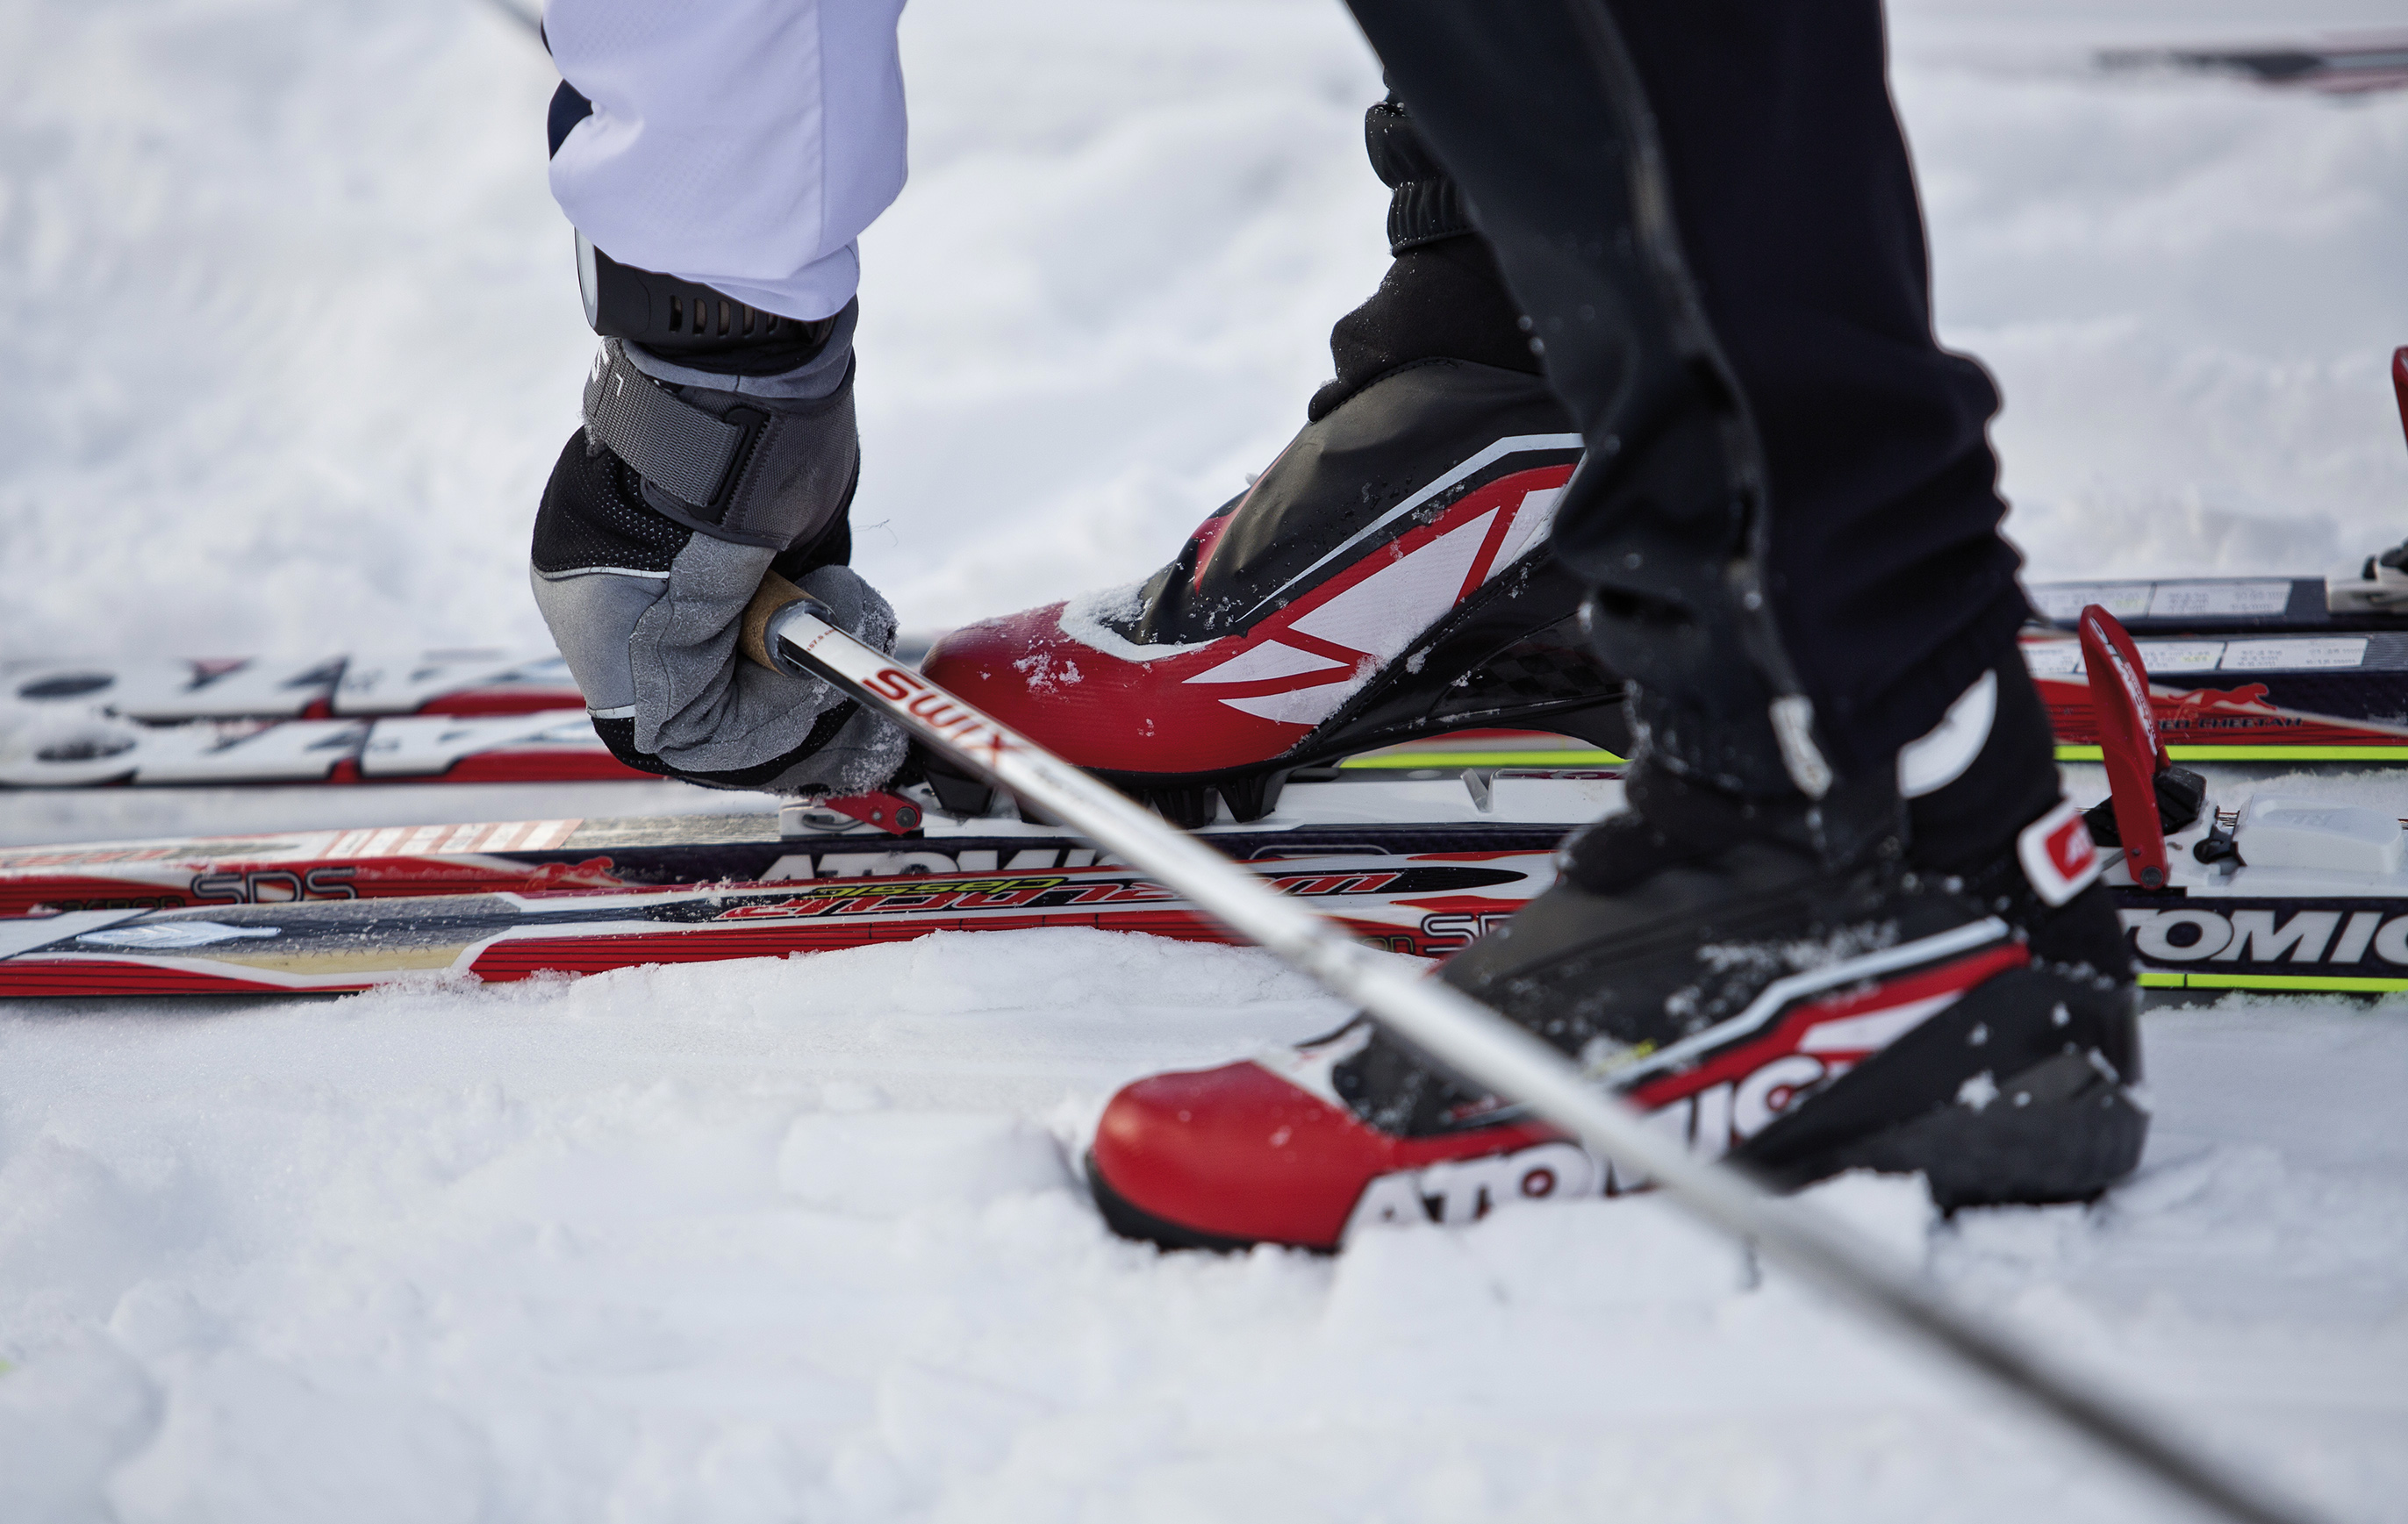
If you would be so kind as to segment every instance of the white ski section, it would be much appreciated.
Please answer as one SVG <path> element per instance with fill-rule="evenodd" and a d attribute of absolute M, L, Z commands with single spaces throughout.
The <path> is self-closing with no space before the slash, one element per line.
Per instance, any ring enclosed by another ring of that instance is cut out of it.
<path fill-rule="evenodd" d="M 1225 698 L 1221 702 L 1233 708 L 1278 721 L 1309 726 L 1317 725 L 1337 710 L 1345 698 L 1363 684 L 1377 666 L 1367 662 L 1353 680 L 1251 697 Z"/>
<path fill-rule="evenodd" d="M 1954 992 L 1910 1001 L 1853 1018 L 1823 1022 L 1811 1029 L 1799 1042 L 1799 1050 L 1807 1053 L 1870 1053 L 1884 1048 L 1909 1031 L 1962 998 L 1961 993 Z"/>
<path fill-rule="evenodd" d="M 825 957 L 324 1002 L 0 1005 L 0 1512 L 29 1518 L 1053 1519 L 1670 1518 L 2099 1524 L 2188 1518 L 1745 1265 L 1645 1197 L 1512 1209 L 1468 1229 L 1368 1234 L 1343 1256 L 1163 1257 L 1102 1234 L 1055 1148 L 1122 1079 L 1327 1033 L 1347 1014 L 1254 953 L 1073 933 L 946 937 Z M 0 9 L 10 129 L 0 133 L 0 302 L 18 363 L 0 370 L 0 650 L 10 656 L 351 649 L 363 627 L 397 645 L 541 645 L 523 575 L 527 516 L 566 437 L 590 351 L 538 138 L 553 74 L 513 25 L 473 2 L 111 6 L 30 0 Z M 1326 333 L 1388 263 L 1359 126 L 1378 69 L 1330 0 L 916 0 L 905 16 L 914 181 L 866 238 L 857 563 L 914 626 L 940 627 L 1144 577 L 1288 440 L 1328 363 Z M 2088 50 L 2398 25 L 2395 0 L 1893 1 L 1896 84 L 1930 212 L 1940 327 L 1998 375 L 2008 522 L 2042 578 L 2311 573 L 2399 540 L 2408 469 L 2382 367 L 2407 326 L 2407 95 L 2340 103 L 2202 77 L 2094 78 Z M 2154 1135 L 2142 1175 L 2095 1208 L 1968 1212 L 1939 1225 L 1906 1185 L 1849 1180 L 1819 1192 L 1955 1289 L 2013 1310 L 2342 1518 L 2402 1517 L 2408 1149 L 2397 1122 L 2408 1007 L 2239 1000 L 2146 1018 Z M 767 799 L 663 784 L 0 793 L 0 841 L 774 808 Z M 2396 773 L 2217 781 L 2408 814 Z"/>
<path fill-rule="evenodd" d="M 218 662 L 154 660 L 133 662 L 110 688 L 94 695 L 123 715 L 139 719 L 194 717 L 293 716 L 330 692 L 342 667 L 340 660 L 322 657 L 307 659 L 263 658 Z"/>
<path fill-rule="evenodd" d="M 2387 878 L 2399 875 L 2408 836 L 2395 814 L 2361 805 L 2259 795 L 2252 799 L 2238 822 L 2235 842 L 2249 871 L 2284 868 L 2337 871 Z"/>
<path fill-rule="evenodd" d="M 2215 673 L 2243 674 L 2274 671 L 2344 671 L 2364 666 L 2372 644 L 2366 635 L 2286 636 L 2244 639 L 2136 639 L 2134 646 L 2149 672 L 2176 681 L 2188 674 Z M 2086 671 L 2077 639 L 2048 639 L 2025 646 L 2027 664 L 2035 675 L 2069 678 L 2081 677 Z"/>
<path fill-rule="evenodd" d="M 106 928 L 78 934 L 71 946 L 59 950 L 108 953 L 128 948 L 138 955 L 147 952 L 179 952 L 229 942 L 272 939 L 282 935 L 280 928 L 242 928 L 199 919 L 161 922 L 136 927 Z"/>
<path fill-rule="evenodd" d="M 1496 517 L 1492 510 L 1395 560 L 1294 621 L 1300 633 L 1366 653 L 1383 662 L 1399 654 L 1415 636 L 1453 605 Z"/>
<path fill-rule="evenodd" d="M 1298 573 L 1265 598 L 1258 608 L 1277 603 L 1292 589 L 1307 584 L 1316 572 L 1424 504 L 1495 463 L 1517 452 L 1578 449 L 1583 441 L 1577 433 L 1507 436 L 1497 440 L 1396 505 Z"/>
<path fill-rule="evenodd" d="M 1270 694 L 1221 699 L 1228 706 L 1280 721 L 1314 726 L 1326 719 L 1424 631 L 1453 608 L 1496 519 L 1493 509 L 1391 562 L 1294 620 L 1291 627 L 1300 634 L 1364 653 L 1350 672 L 1340 662 L 1325 661 L 1321 666 L 1343 674 L 1330 680 Z"/>
<path fill-rule="evenodd" d="M 1105 621 L 1111 618 L 1134 617 L 1141 606 L 1143 583 L 1135 584 L 1080 594 L 1066 601 L 1057 618 L 1057 629 L 1069 640 L 1127 662 L 1140 663 L 1164 660 L 1205 648 L 1211 641 L 1151 645 L 1131 641 Z"/>
<path fill-rule="evenodd" d="M 1293 621 L 1296 632 L 1365 653 L 1352 674 L 1271 694 L 1223 698 L 1229 707 L 1283 722 L 1314 725 L 1327 719 L 1385 663 L 1455 605 L 1497 518 L 1492 510 L 1404 555 Z M 1340 673 L 1346 664 L 1271 642 L 1186 680 L 1190 683 L 1234 682 L 1321 672 Z M 1495 577 L 1550 526 L 1560 489 L 1525 493 L 1482 580 Z"/>
<path fill-rule="evenodd" d="M 408 717 L 378 720 L 359 756 L 362 774 L 372 777 L 422 776 L 440 773 L 470 753 L 509 747 L 538 750 L 550 747 L 583 750 L 595 746 L 596 738 L 586 711 L 545 711 L 528 715 L 488 717 Z"/>
<path fill-rule="evenodd" d="M 81 935 L 99 931 L 140 913 L 135 910 L 70 911 L 57 916 L 36 918 L 0 918 L 0 958 L 54 944 L 69 942 Z"/>
<path fill-rule="evenodd" d="M 102 842 L 193 834 L 450 826 L 471 822 L 509 822 L 553 816 L 593 818 L 775 812 L 781 801 L 769 794 L 708 789 L 664 780 L 658 782 L 477 785 L 398 782 L 350 789 L 317 786 L 170 787 L 68 790 L 0 790 L 0 846 Z"/>
<path fill-rule="evenodd" d="M 226 727 L 207 720 L 150 727 L 103 716 L 39 716 L 20 730 L 8 730 L 0 714 L 0 786 L 36 788 L 124 783 L 149 787 L 325 779 L 344 762 L 355 762 L 365 777 L 381 779 L 438 776 L 475 752 L 496 763 L 516 755 L 608 758 L 584 707 L 498 716 L 400 716 L 373 719 L 289 720 L 252 729 L 248 721 Z"/>
<path fill-rule="evenodd" d="M 1229 660 L 1184 680 L 1188 684 L 1220 684 L 1258 681 L 1340 668 L 1346 664 L 1331 658 L 1300 649 L 1271 640 L 1248 649 Z"/>
<path fill-rule="evenodd" d="M 539 687 L 574 691 L 576 686 L 564 660 L 552 651 L 538 653 L 470 653 L 461 656 L 364 653 L 348 658 L 332 697 L 337 714 L 407 714 L 432 696 L 458 688 L 516 688 Z M 650 573 L 618 573 L 614 575 L 666 576 Z"/>
<path fill-rule="evenodd" d="M 1525 494 L 1514 511 L 1513 520 L 1486 575 L 1490 580 L 1513 564 L 1550 530 L 1563 493 L 1561 487 L 1533 491 Z"/>
<path fill-rule="evenodd" d="M 1793 1005 L 1817 993 L 1837 992 L 1891 973 L 1965 955 L 2005 941 L 2009 933 L 2005 922 L 1992 917 L 1944 933 L 1856 956 L 1827 957 L 1769 984 L 1742 1013 L 1632 1061 L 1619 1058 L 1593 1066 L 1593 1072 L 1624 1087 L 1654 1075 L 1678 1070 L 1767 1026 Z M 1926 1017 L 1950 1002 L 1921 1003 Z M 1801 959 L 1813 957 L 1810 949 L 1797 949 Z"/>

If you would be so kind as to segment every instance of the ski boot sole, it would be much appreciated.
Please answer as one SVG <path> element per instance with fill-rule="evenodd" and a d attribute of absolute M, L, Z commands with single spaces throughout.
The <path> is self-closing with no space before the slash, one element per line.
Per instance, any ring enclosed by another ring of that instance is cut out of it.
<path fill-rule="evenodd" d="M 1151 1214 L 1134 1205 L 1111 1186 L 1097 1167 L 1092 1149 L 1082 1156 L 1082 1174 L 1106 1225 L 1118 1236 L 1151 1243 L 1171 1250 L 1199 1250 L 1221 1253 L 1241 1252 L 1253 1247 L 1257 1241 L 1204 1232 Z"/>

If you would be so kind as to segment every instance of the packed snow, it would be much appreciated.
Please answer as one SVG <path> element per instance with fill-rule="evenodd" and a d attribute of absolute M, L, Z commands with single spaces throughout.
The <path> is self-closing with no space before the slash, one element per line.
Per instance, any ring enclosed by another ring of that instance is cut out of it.
<path fill-rule="evenodd" d="M 1111 1237 L 1073 1183 L 1066 1149 L 1120 1080 L 1323 1031 L 1344 1011 L 1257 952 L 1071 932 L 949 936 L 847 953 L 471 990 L 439 983 L 341 1000 L 0 1004 L 0 1515 L 31 1520 L 609 1519 L 2179 1519 L 2186 1511 L 1923 1356 L 1898 1346 L 1644 1199 L 1509 1209 L 1474 1227 L 1375 1232 L 1339 1255 L 1166 1256 Z M 0 304 L 13 363 L 0 369 L 0 656 L 541 644 L 523 563 L 535 494 L 573 421 L 589 341 L 542 169 L 543 54 L 495 4 L 22 0 L 0 10 Z M 1378 278 L 1383 193 L 1362 164 L 1358 121 L 1379 75 L 1335 0 L 916 0 L 905 21 L 914 181 L 864 244 L 862 566 L 922 628 L 1140 578 L 1284 442 L 1326 365 L 1326 326 Z M 2092 50 L 2399 24 L 2374 0 L 1907 0 L 1894 7 L 1898 92 L 1929 203 L 1942 331 L 1998 372 L 2011 526 L 2039 576 L 2326 569 L 2408 534 L 2408 466 L 2382 370 L 2408 332 L 2408 93 L 2343 101 L 2198 77 L 2098 75 Z M 1932 1215 L 1911 1182 L 1845 1179 L 1813 1193 L 1905 1260 L 2334 1517 L 2408 1520 L 2408 1147 L 2394 1120 L 2408 1075 L 2408 1007 L 2237 999 L 2147 1018 L 2156 1132 L 2142 1173 L 2098 1207 Z M 0 799 L 0 840 L 758 805 L 654 783 L 562 790 L 136 790 Z M 2382 773 L 2283 783 L 2408 808 Z"/>
<path fill-rule="evenodd" d="M 1077 932 L 953 935 L 800 961 L 645 970 L 575 982 L 136 1012 L 102 1004 L 19 1008 L 0 1027 L 0 1275 L 12 1373 L 0 1381 L 0 1471 L 27 1519 L 1562 1518 L 2105 1520 L 2181 1516 L 1955 1375 L 1889 1346 L 1647 1199 L 1509 1209 L 1474 1229 L 1376 1232 L 1340 1255 L 1167 1256 L 1111 1238 L 1071 1182 L 1058 1143 L 1117 1079 L 1328 1027 L 1340 1009 L 1258 953 Z M 2399 1018 L 2335 1008 L 2258 1007 L 2160 1018 L 2152 1028 L 2158 1128 L 2147 1171 L 2100 1208 L 1971 1213 L 1940 1226 L 1914 1182 L 1847 1179 L 1814 1194 L 1982 1304 L 2048 1332 L 2066 1357 L 2160 1401 L 2223 1450 L 2358 1518 L 2401 1517 L 2405 1144 L 2394 1127 Z"/>

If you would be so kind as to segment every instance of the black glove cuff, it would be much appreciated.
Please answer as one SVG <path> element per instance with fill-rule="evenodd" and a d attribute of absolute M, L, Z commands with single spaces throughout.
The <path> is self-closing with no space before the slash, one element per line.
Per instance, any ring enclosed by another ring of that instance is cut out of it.
<path fill-rule="evenodd" d="M 767 376 L 796 369 L 820 351 L 838 323 L 836 316 L 807 321 L 756 309 L 701 283 L 619 263 L 577 234 L 578 274 L 587 321 L 601 337 L 629 340 L 681 365 L 722 375 Z"/>
<path fill-rule="evenodd" d="M 1365 125 L 1367 150 L 1375 171 L 1393 192 L 1386 221 L 1392 254 L 1474 231 L 1457 187 L 1419 134 L 1403 103 L 1392 97 L 1367 109 Z"/>

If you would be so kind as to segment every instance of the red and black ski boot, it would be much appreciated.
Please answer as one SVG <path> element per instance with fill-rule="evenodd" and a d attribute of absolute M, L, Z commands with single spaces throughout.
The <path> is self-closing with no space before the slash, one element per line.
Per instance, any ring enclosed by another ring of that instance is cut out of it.
<path fill-rule="evenodd" d="M 1643 762 L 1629 775 L 1629 806 L 1567 842 L 1560 880 L 1509 924 L 1445 964 L 1440 975 L 1555 1046 L 1702 1155 L 1732 1158 L 1775 1187 L 1795 1188 L 1851 1168 L 1923 1173 L 1942 1207 L 2091 1199 L 2136 1165 L 2147 1118 L 2129 1094 L 2140 1062 L 2124 940 L 2080 816 L 2057 792 L 2044 715 L 2018 669 L 1984 677 L 1903 770 L 1922 836 L 1912 852 L 1895 790 L 1859 788 L 1853 798 L 1743 801 Z M 1327 1250 L 1370 1221 L 1467 1221 L 1507 1201 L 1612 1194 L 1640 1184 L 1363 1018 L 1302 1049 L 1202 1072 L 1165 1074 L 1125 1087 L 1105 1109 L 1085 1164 L 1095 1198 L 1113 1229 L 1172 1246 L 1230 1247 L 1264 1241 Z"/>
<path fill-rule="evenodd" d="M 1396 191 L 1389 227 L 1397 258 L 1377 293 L 1333 331 L 1338 377 L 1312 398 L 1307 426 L 1246 491 L 1207 519 L 1173 562 L 1142 585 L 968 626 L 939 640 L 924 665 L 934 679 L 1073 762 L 1153 802 L 1182 825 L 1210 822 L 1223 800 L 1240 821 L 1268 814 L 1291 772 L 1394 742 L 1463 729 L 1553 731 L 1621 754 L 1628 747 L 1618 680 L 1592 652 L 1575 620 L 1584 587 L 1547 549 L 1554 506 L 1582 454 L 1582 438 L 1548 387 L 1494 262 L 1397 103 L 1373 107 L 1366 126 L 1374 165 Z M 984 791 L 930 763 L 940 796 L 977 809 Z"/>

